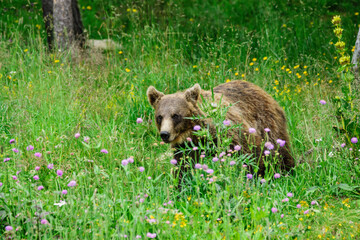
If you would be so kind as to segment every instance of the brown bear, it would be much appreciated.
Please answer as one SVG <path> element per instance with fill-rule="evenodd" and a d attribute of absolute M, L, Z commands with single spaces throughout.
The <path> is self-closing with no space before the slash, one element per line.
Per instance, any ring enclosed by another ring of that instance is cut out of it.
<path fill-rule="evenodd" d="M 259 87 L 249 82 L 243 81 L 233 81 L 214 87 L 213 92 L 202 90 L 198 84 L 183 92 L 166 95 L 150 86 L 147 91 L 148 100 L 155 110 L 155 117 L 158 130 L 163 141 L 170 144 L 175 150 L 174 157 L 179 163 L 183 157 L 183 153 L 179 150 L 184 148 L 186 139 L 191 138 L 194 144 L 201 140 L 196 137 L 193 129 L 195 125 L 209 126 L 210 132 L 215 132 L 214 127 L 211 123 L 211 119 L 202 118 L 194 120 L 194 116 L 204 116 L 208 115 L 199 108 L 203 100 L 210 101 L 226 106 L 230 106 L 226 114 L 226 119 L 236 124 L 242 124 L 241 130 L 237 129 L 231 130 L 227 133 L 232 139 L 232 146 L 241 145 L 244 153 L 252 153 L 258 158 L 257 162 L 259 169 L 258 174 L 264 175 L 265 167 L 263 160 L 264 147 L 264 141 L 268 141 L 275 145 L 278 139 L 281 139 L 284 146 L 278 148 L 279 158 L 277 164 L 281 169 L 288 170 L 294 167 L 294 160 L 290 152 L 289 137 L 287 131 L 287 126 L 284 111 L 272 97 Z M 199 154 L 196 150 L 186 155 L 194 159 L 190 164 L 195 164 Z M 251 144 L 257 147 L 249 148 L 249 139 L 252 139 Z M 252 131 L 256 130 L 256 133 L 249 133 L 249 129 Z M 181 171 L 186 171 L 183 167 Z M 181 179 L 183 174 L 178 177 Z"/>

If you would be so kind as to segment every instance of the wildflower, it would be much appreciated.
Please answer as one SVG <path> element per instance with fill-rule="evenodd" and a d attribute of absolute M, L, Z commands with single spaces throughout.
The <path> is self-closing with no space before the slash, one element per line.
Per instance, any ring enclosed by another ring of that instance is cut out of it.
<path fill-rule="evenodd" d="M 68 193 L 67 190 L 62 190 L 62 194 L 65 195 Z"/>
<path fill-rule="evenodd" d="M 343 148 L 347 145 L 344 143 L 342 143 L 341 146 Z"/>
<path fill-rule="evenodd" d="M 261 179 L 260 181 L 261 183 L 265 183 L 267 181 L 265 179 Z"/>
<path fill-rule="evenodd" d="M 203 166 L 201 164 L 195 164 L 195 169 L 199 169 Z"/>
<path fill-rule="evenodd" d="M 208 168 L 209 167 L 205 164 L 202 165 L 203 170 L 205 170 L 205 172 Z"/>
<path fill-rule="evenodd" d="M 300 209 L 301 208 L 301 204 L 297 204 L 296 207 Z"/>
<path fill-rule="evenodd" d="M 270 151 L 269 150 L 265 150 L 264 153 L 265 157 L 266 156 L 270 155 Z"/>
<path fill-rule="evenodd" d="M 60 200 L 60 202 L 58 203 L 54 203 L 54 205 L 61 207 L 62 206 L 66 204 L 67 204 L 65 200 Z"/>
<path fill-rule="evenodd" d="M 307 210 L 305 211 L 304 212 L 305 215 L 309 213 L 309 210 Z"/>
<path fill-rule="evenodd" d="M 214 172 L 214 170 L 212 169 L 208 169 L 205 171 L 209 174 L 215 173 Z"/>
<path fill-rule="evenodd" d="M 275 173 L 274 176 L 275 179 L 280 178 L 280 174 L 279 173 Z"/>
<path fill-rule="evenodd" d="M 85 136 L 83 140 L 84 142 L 88 143 L 90 139 L 89 137 Z"/>
<path fill-rule="evenodd" d="M 270 142 L 266 142 L 264 146 L 268 149 L 270 150 L 274 149 L 274 145 Z"/>
<path fill-rule="evenodd" d="M 284 216 L 284 214 L 281 214 L 281 218 L 285 217 Z"/>
<path fill-rule="evenodd" d="M 221 158 L 227 153 L 223 152 L 219 154 L 219 158 Z"/>
<path fill-rule="evenodd" d="M 148 238 L 154 238 L 158 235 L 156 233 L 152 233 L 148 232 L 147 235 Z"/>
<path fill-rule="evenodd" d="M 43 155 L 41 153 L 37 152 L 34 154 L 34 156 L 39 158 Z"/>
<path fill-rule="evenodd" d="M 46 220 L 46 219 L 42 219 L 41 222 L 41 224 L 45 224 L 43 225 L 48 224 L 50 223 Z"/>
<path fill-rule="evenodd" d="M 315 205 L 316 203 L 316 201 L 312 201 L 311 204 L 311 205 Z"/>
<path fill-rule="evenodd" d="M 248 179 L 252 179 L 253 177 L 253 175 L 252 174 L 248 174 L 246 175 Z"/>
<path fill-rule="evenodd" d="M 224 120 L 223 123 L 225 126 L 229 126 L 231 122 L 229 121 L 231 120 Z"/>
<path fill-rule="evenodd" d="M 274 208 L 271 208 L 272 213 L 276 213 L 278 211 L 277 208 L 273 207 Z"/>
<path fill-rule="evenodd" d="M 12 231 L 13 229 L 13 227 L 11 226 L 6 226 L 5 229 L 5 231 Z"/>
<path fill-rule="evenodd" d="M 32 178 L 35 180 L 39 180 L 39 176 L 37 175 L 36 175 Z"/>
<path fill-rule="evenodd" d="M 333 17 L 332 22 L 334 25 L 337 25 L 341 23 L 341 17 L 338 15 L 337 15 Z"/>
<path fill-rule="evenodd" d="M 177 164 L 177 160 L 176 159 L 172 159 L 170 162 L 171 164 L 176 165 Z"/>
<path fill-rule="evenodd" d="M 253 63 L 254 62 L 258 60 L 255 58 L 252 59 Z"/>
<path fill-rule="evenodd" d="M 194 152 L 195 151 L 198 150 L 198 147 L 193 147 Z"/>
<path fill-rule="evenodd" d="M 143 122 L 143 119 L 141 118 L 137 118 L 136 122 L 139 124 Z"/>
<path fill-rule="evenodd" d="M 148 179 L 151 180 L 152 179 L 149 175 Z"/>
<path fill-rule="evenodd" d="M 50 164 L 46 167 L 51 170 L 52 169 L 54 168 L 54 164 Z"/>
<path fill-rule="evenodd" d="M 5 157 L 4 162 L 10 161 L 12 159 L 8 158 L 6 158 Z"/>
<path fill-rule="evenodd" d="M 286 198 L 281 201 L 283 202 L 288 202 L 289 200 L 289 198 Z"/>
<path fill-rule="evenodd" d="M 264 130 L 265 132 L 269 132 L 272 131 L 268 128 L 265 128 Z"/>
<path fill-rule="evenodd" d="M 142 237 L 140 235 L 136 235 L 136 239 L 141 239 Z"/>
<path fill-rule="evenodd" d="M 125 70 L 126 72 L 130 72 L 131 70 L 127 68 Z"/>
<path fill-rule="evenodd" d="M 200 158 L 205 158 L 205 156 L 206 155 L 202 154 L 201 153 Z"/>
<path fill-rule="evenodd" d="M 332 31 L 334 32 L 336 36 L 340 36 L 342 34 L 343 30 L 342 28 L 338 27 L 337 27 Z"/>
<path fill-rule="evenodd" d="M 34 146 L 30 145 L 28 146 L 27 146 L 26 150 L 28 151 L 32 151 L 34 148 Z"/>
<path fill-rule="evenodd" d="M 15 139 L 10 139 L 9 143 L 11 144 L 15 143 Z"/>
<path fill-rule="evenodd" d="M 16 175 L 20 175 L 18 174 L 22 171 L 18 171 L 17 170 Z"/>
<path fill-rule="evenodd" d="M 189 137 L 187 137 L 186 140 L 190 142 L 193 140 Z"/>
<path fill-rule="evenodd" d="M 345 46 L 345 42 L 341 41 L 337 41 L 339 42 L 335 43 L 335 47 L 338 49 L 343 49 Z"/>
<path fill-rule="evenodd" d="M 350 56 L 343 56 L 339 59 L 339 63 L 342 65 L 345 65 L 350 63 Z"/>
<path fill-rule="evenodd" d="M 232 166 L 236 164 L 236 162 L 234 161 L 230 161 L 230 166 Z"/>
<path fill-rule="evenodd" d="M 0 181 L 0 188 L 3 184 L 2 181 L 1 183 Z"/>
<path fill-rule="evenodd" d="M 249 133 L 252 134 L 256 132 L 256 129 L 254 128 L 249 128 Z"/>
<path fill-rule="evenodd" d="M 325 105 L 326 103 L 326 101 L 324 100 L 320 100 L 320 104 Z"/>
<path fill-rule="evenodd" d="M 283 147 L 286 143 L 286 141 L 281 139 L 277 139 L 277 143 L 281 146 L 279 147 Z"/>
<path fill-rule="evenodd" d="M 41 186 L 38 187 L 38 189 L 39 191 L 45 188 L 41 185 Z"/>
<path fill-rule="evenodd" d="M 237 151 L 241 150 L 241 146 L 237 145 L 234 147 L 235 152 L 236 151 Z"/>
<path fill-rule="evenodd" d="M 14 175 L 12 176 L 13 180 L 17 180 L 17 176 Z"/>
<path fill-rule="evenodd" d="M 71 180 L 67 186 L 69 187 L 73 187 L 76 186 L 76 181 L 72 180 L 72 182 Z"/>
<path fill-rule="evenodd" d="M 358 140 L 356 137 L 352 137 L 354 138 L 351 138 L 351 142 L 355 144 L 359 141 Z"/>
<path fill-rule="evenodd" d="M 127 160 L 129 163 L 133 163 L 134 161 L 133 157 L 128 158 Z"/>
<path fill-rule="evenodd" d="M 129 164 L 129 161 L 126 159 L 125 159 L 121 161 L 121 163 L 124 167 L 125 166 Z"/>
<path fill-rule="evenodd" d="M 19 151 L 17 148 L 13 148 L 12 151 L 16 153 L 20 152 Z"/>
<path fill-rule="evenodd" d="M 215 157 L 211 160 L 213 160 L 213 162 L 216 162 L 220 159 L 216 157 Z"/>
<path fill-rule="evenodd" d="M 263 59 L 264 61 L 268 59 L 269 58 L 265 56 L 264 58 L 263 56 Z"/>
<path fill-rule="evenodd" d="M 288 193 L 287 194 L 288 197 L 293 197 L 293 193 L 290 192 Z"/>
<path fill-rule="evenodd" d="M 101 149 L 101 153 L 108 154 L 108 150 L 104 149 Z"/>
<path fill-rule="evenodd" d="M 142 172 L 146 169 L 144 167 L 140 167 L 137 169 L 141 172 Z"/>
<path fill-rule="evenodd" d="M 197 131 L 201 129 L 202 128 L 198 125 L 195 125 L 193 129 L 195 131 Z"/>
<path fill-rule="evenodd" d="M 245 164 L 242 165 L 243 168 L 247 168 L 247 165 Z"/>
<path fill-rule="evenodd" d="M 61 170 L 57 170 L 57 174 L 58 176 L 62 176 L 63 175 L 63 171 Z"/>

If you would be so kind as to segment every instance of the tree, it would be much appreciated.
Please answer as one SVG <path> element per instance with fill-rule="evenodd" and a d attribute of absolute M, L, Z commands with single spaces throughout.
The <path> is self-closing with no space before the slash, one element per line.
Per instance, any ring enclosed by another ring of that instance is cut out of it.
<path fill-rule="evenodd" d="M 56 46 L 62 49 L 67 49 L 74 45 L 78 45 L 81 47 L 83 47 L 85 43 L 85 38 L 83 30 L 83 26 L 79 9 L 77 2 L 77 0 L 42 0 L 43 14 L 49 49 L 52 50 Z"/>
<path fill-rule="evenodd" d="M 360 27 L 359 30 L 356 41 L 355 45 L 355 49 L 353 54 L 352 61 L 351 63 L 354 64 L 354 71 L 357 75 L 359 70 L 358 64 L 360 59 Z"/>

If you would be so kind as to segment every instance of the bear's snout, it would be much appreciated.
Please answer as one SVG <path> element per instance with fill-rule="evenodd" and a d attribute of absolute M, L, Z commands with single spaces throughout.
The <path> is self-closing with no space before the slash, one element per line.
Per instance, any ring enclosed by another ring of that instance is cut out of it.
<path fill-rule="evenodd" d="M 170 137 L 170 133 L 166 131 L 161 131 L 160 134 L 161 137 L 164 142 L 168 142 Z"/>

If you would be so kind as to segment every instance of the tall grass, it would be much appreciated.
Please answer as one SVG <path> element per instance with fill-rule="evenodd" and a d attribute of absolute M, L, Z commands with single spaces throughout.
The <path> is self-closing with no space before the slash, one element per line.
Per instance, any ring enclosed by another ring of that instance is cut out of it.
<path fill-rule="evenodd" d="M 1 159 L 11 158 L 0 164 L 0 234 L 6 238 L 58 238 L 109 239 L 145 237 L 149 233 L 156 233 L 158 239 L 269 239 L 284 238 L 297 239 L 316 238 L 355 239 L 360 237 L 359 186 L 359 153 L 348 148 L 358 149 L 357 145 L 341 147 L 345 137 L 332 129 L 338 125 L 332 98 L 339 94 L 343 84 L 336 71 L 338 64 L 334 47 L 330 19 L 336 13 L 344 18 L 345 38 L 349 45 L 354 43 L 359 16 L 355 10 L 355 2 L 311 1 L 294 2 L 278 1 L 167 1 L 97 1 L 90 3 L 79 0 L 84 25 L 90 38 L 112 38 L 123 46 L 116 51 L 99 52 L 89 49 L 77 57 L 59 51 L 47 52 L 39 2 L 13 1 L 1 3 L 0 26 L 3 30 L 0 36 L 0 149 Z M 216 176 L 219 180 L 209 184 L 201 178 L 202 170 L 193 170 L 194 180 L 180 193 L 176 188 L 176 181 L 173 176 L 176 167 L 170 164 L 169 147 L 161 143 L 153 122 L 153 112 L 145 97 L 149 84 L 167 93 L 183 90 L 198 82 L 205 90 L 235 78 L 253 82 L 265 89 L 284 107 L 287 116 L 293 151 L 298 164 L 291 175 L 282 174 L 279 179 L 269 178 L 264 185 L 260 183 L 261 178 L 247 179 L 242 157 L 228 156 L 220 171 L 208 177 Z M 134 158 L 133 163 L 123 166 L 121 160 Z M 76 187 L 67 187 L 71 180 L 76 180 Z M 67 201 L 63 206 L 53 205 L 61 200 Z M 58 169 L 64 170 L 63 177 L 56 174 Z M 229 167 L 230 160 L 237 161 L 235 166 Z M 137 125 L 136 118 L 144 119 L 143 123 Z M 13 230 L 5 232 L 5 226 L 12 226 Z M 34 151 L 25 150 L 30 145 L 34 145 Z M 319 103 L 320 99 L 327 101 L 326 106 Z M 145 167 L 144 173 L 139 171 L 138 167 Z M 34 156 L 35 152 L 42 153 L 41 157 Z M 49 169 L 48 164 L 54 164 L 54 169 Z M 49 224 L 40 224 L 44 218 Z M 73 136 L 80 132 L 79 139 Z"/>

